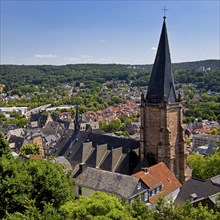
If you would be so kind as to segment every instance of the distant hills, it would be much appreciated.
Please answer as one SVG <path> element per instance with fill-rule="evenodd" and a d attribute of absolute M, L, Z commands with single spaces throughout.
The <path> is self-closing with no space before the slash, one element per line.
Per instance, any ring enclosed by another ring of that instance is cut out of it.
<path fill-rule="evenodd" d="M 205 68 L 206 71 L 209 67 L 210 68 L 213 70 L 219 70 L 220 68 L 220 60 L 215 59 L 211 59 L 209 60 L 194 61 L 190 62 L 174 63 L 172 65 L 173 70 L 179 69 L 196 70 L 202 70 L 202 68 Z M 150 64 L 146 65 L 133 65 L 137 67 L 142 67 L 148 69 L 152 69 L 153 64 Z"/>
<path fill-rule="evenodd" d="M 172 66 L 173 70 L 177 69 L 200 70 L 203 66 L 205 69 L 210 68 L 215 70 L 219 70 L 220 68 L 220 60 L 214 59 L 209 59 L 211 60 L 192 61 L 191 62 L 173 63 Z M 37 67 L 44 66 L 52 66 L 56 67 L 73 66 L 79 67 L 80 66 L 90 66 L 94 67 L 95 66 L 99 66 L 104 69 L 106 68 L 104 67 L 114 66 L 118 66 L 127 67 L 131 66 L 135 67 L 139 67 L 148 69 L 152 69 L 153 64 L 140 65 L 138 64 L 133 65 L 125 64 L 76 64 L 58 65 L 60 66 L 54 65 L 17 65 L 9 64 L 11 65 L 2 64 L 4 65 L 0 65 L 0 69 L 2 66 L 18 66 L 22 67 L 29 66 L 39 68 Z M 1 69 L 0 70 L 0 75 L 1 73 Z"/>
<path fill-rule="evenodd" d="M 149 81 L 152 65 L 136 65 L 114 64 L 69 64 L 60 66 L 50 65 L 0 65 L 0 84 L 5 84 L 4 91 L 14 91 L 16 94 L 16 88 L 31 86 L 42 86 L 46 88 L 51 87 L 55 88 L 57 86 L 61 84 L 73 84 L 77 82 L 83 82 L 88 85 L 101 84 L 107 81 L 114 80 L 126 80 L 127 82 L 132 81 L 134 86 L 147 86 Z M 209 90 L 217 92 L 220 92 L 220 60 L 205 60 L 201 61 L 175 63 L 171 65 L 174 71 L 174 79 L 176 84 L 181 83 L 192 83 L 199 89 L 204 92 Z"/>

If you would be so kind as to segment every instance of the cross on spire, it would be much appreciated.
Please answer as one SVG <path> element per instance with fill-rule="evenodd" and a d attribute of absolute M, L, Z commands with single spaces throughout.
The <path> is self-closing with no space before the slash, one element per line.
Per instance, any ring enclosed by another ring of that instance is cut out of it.
<path fill-rule="evenodd" d="M 166 18 L 165 14 L 166 16 L 166 12 L 170 9 L 167 9 L 165 5 L 163 6 L 165 7 L 160 10 L 164 11 L 164 18 L 163 16 L 164 20 Z"/>

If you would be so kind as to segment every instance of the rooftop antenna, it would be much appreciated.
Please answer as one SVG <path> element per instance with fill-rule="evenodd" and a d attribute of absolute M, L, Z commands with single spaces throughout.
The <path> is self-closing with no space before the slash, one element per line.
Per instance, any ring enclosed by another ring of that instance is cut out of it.
<path fill-rule="evenodd" d="M 165 21 L 166 17 L 166 12 L 170 10 L 169 9 L 168 10 L 164 4 L 164 8 L 160 9 L 164 12 L 164 17 L 163 17 Z"/>

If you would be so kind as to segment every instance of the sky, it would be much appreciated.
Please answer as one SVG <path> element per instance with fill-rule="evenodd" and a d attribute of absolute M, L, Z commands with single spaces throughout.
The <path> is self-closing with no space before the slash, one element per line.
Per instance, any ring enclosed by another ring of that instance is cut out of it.
<path fill-rule="evenodd" d="M 161 31 L 164 13 L 161 9 L 165 6 L 170 10 L 166 12 L 166 20 L 171 57 L 172 63 L 203 60 L 208 59 L 220 59 L 220 0 L 162 1 L 149 1 L 113 0 L 109 1 L 101 0 L 97 1 L 93 0 L 67 0 L 0 0 L 0 64 L 11 64 L 38 65 L 45 64 L 60 65 L 82 63 L 96 63 L 105 64 L 109 63 L 126 64 L 152 64 L 154 61 Z"/>

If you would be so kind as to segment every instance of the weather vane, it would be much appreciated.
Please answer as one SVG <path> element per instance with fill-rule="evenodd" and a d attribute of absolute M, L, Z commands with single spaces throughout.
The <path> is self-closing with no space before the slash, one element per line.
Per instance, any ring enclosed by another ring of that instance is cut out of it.
<path fill-rule="evenodd" d="M 164 8 L 160 10 L 164 11 L 164 18 L 166 18 L 166 15 L 165 17 L 166 13 L 169 9 L 168 10 L 164 4 Z"/>

